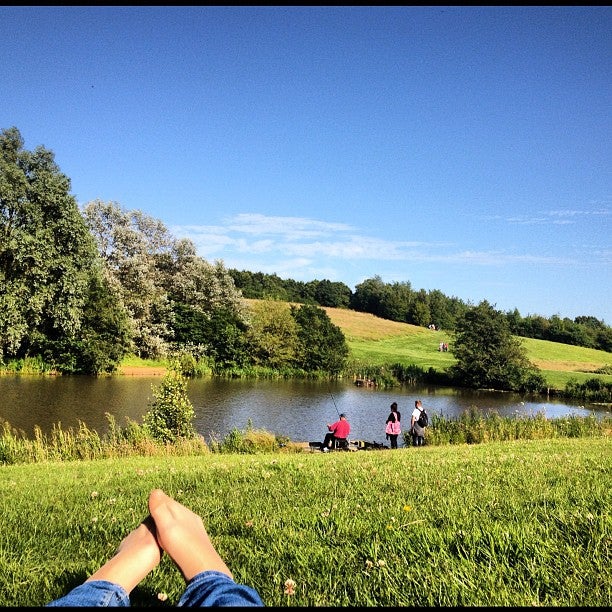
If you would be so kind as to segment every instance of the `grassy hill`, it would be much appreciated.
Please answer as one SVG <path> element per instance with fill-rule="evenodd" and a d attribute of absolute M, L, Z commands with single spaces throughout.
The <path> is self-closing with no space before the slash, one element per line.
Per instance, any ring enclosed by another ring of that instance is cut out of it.
<path fill-rule="evenodd" d="M 382 319 L 370 314 L 345 309 L 324 308 L 332 322 L 342 329 L 350 348 L 352 357 L 374 365 L 388 363 L 415 364 L 420 367 L 426 368 L 433 367 L 439 370 L 444 370 L 455 362 L 452 352 L 453 334 L 442 330 L 434 331 L 421 327 Z M 563 388 L 568 380 L 575 379 L 582 382 L 595 376 L 612 383 L 612 375 L 594 374 L 597 370 L 605 366 L 612 367 L 612 354 L 604 351 L 541 340 L 526 338 L 520 338 L 528 357 L 541 371 L 552 388 Z M 449 342 L 449 352 L 439 352 L 438 347 L 441 341 Z"/>
<path fill-rule="evenodd" d="M 369 365 L 400 363 L 404 365 L 414 364 L 425 369 L 432 367 L 442 372 L 456 361 L 452 353 L 453 333 L 442 330 L 433 331 L 422 327 L 382 319 L 371 314 L 345 309 L 324 307 L 332 322 L 343 331 L 351 352 L 351 358 Z M 551 388 L 563 389 L 567 381 L 574 379 L 581 383 L 595 376 L 607 382 L 612 382 L 612 375 L 594 373 L 602 367 L 612 367 L 612 354 L 599 350 L 528 338 L 520 338 L 528 357 L 541 371 Z M 449 343 L 449 352 L 439 352 L 438 347 L 441 341 Z M 246 300 L 248 304 L 258 300 Z"/>

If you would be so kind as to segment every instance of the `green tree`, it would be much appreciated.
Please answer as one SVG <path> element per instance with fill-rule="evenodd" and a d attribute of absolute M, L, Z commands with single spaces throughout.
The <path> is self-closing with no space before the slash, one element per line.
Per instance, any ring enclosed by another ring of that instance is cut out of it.
<path fill-rule="evenodd" d="M 129 314 L 133 344 L 132 349 L 138 356 L 155 358 L 167 354 L 167 343 L 172 338 L 171 326 L 172 314 L 167 292 L 162 285 L 162 276 L 157 267 L 157 257 L 171 249 L 172 238 L 163 223 L 139 211 L 126 211 L 118 203 L 95 200 L 83 207 L 83 215 L 96 242 L 99 254 L 121 295 L 121 300 Z"/>
<path fill-rule="evenodd" d="M 31 152 L 24 150 L 24 142 L 16 127 L 0 132 L 0 346 L 2 359 L 40 355 L 63 372 L 89 372 L 112 367 L 112 360 L 120 353 L 124 336 L 121 330 L 121 305 L 110 292 L 105 307 L 117 312 L 106 311 L 108 328 L 99 336 L 95 336 L 91 314 L 92 301 L 103 283 L 95 243 L 80 213 L 75 199 L 70 193 L 70 180 L 59 170 L 52 152 L 41 146 Z M 92 356 L 109 349 L 102 335 L 116 333 L 118 338 L 104 363 Z M 113 319 L 120 326 L 113 330 Z"/>
<path fill-rule="evenodd" d="M 218 308 L 231 311 L 238 320 L 246 316 L 241 293 L 236 287 L 232 277 L 225 268 L 221 261 L 217 261 L 212 264 L 197 255 L 195 246 L 192 241 L 183 238 L 178 240 L 173 240 L 169 250 L 156 256 L 157 269 L 161 272 L 161 283 L 173 303 L 179 303 L 188 305 L 201 313 L 210 315 Z"/>
<path fill-rule="evenodd" d="M 234 281 L 220 261 L 211 264 L 197 255 L 195 246 L 189 239 L 175 239 L 162 222 L 139 211 L 126 211 L 116 203 L 94 200 L 84 207 L 83 214 L 96 241 L 100 255 L 130 315 L 134 353 L 144 357 L 155 357 L 167 355 L 171 342 L 197 342 L 194 338 L 187 340 L 190 325 L 197 336 L 207 335 L 210 342 L 210 322 L 217 308 L 230 313 L 238 325 L 245 323 L 240 290 L 236 289 Z"/>
<path fill-rule="evenodd" d="M 391 284 L 385 284 L 385 288 L 382 294 L 382 300 L 380 306 L 380 316 L 393 321 L 414 323 L 410 316 L 413 310 L 414 300 L 415 296 L 409 282 L 395 282 Z M 426 318 L 429 324 L 429 312 L 427 312 Z"/>
<path fill-rule="evenodd" d="M 299 307 L 291 305 L 291 314 L 298 325 L 298 349 L 296 355 L 296 364 L 301 368 L 307 371 L 324 371 L 336 375 L 345 367 L 349 352 L 348 346 L 342 330 L 334 324 L 323 309 L 313 305 L 303 305 Z"/>
<path fill-rule="evenodd" d="M 153 438 L 164 443 L 172 443 L 180 439 L 189 439 L 197 436 L 193 423 L 195 412 L 186 392 L 187 383 L 185 378 L 178 370 L 171 368 L 164 376 L 159 386 L 153 385 L 153 399 L 150 409 L 143 418 L 143 425 Z"/>
<path fill-rule="evenodd" d="M 91 275 L 88 297 L 83 309 L 82 323 L 78 336 L 47 337 L 37 343 L 45 361 L 56 364 L 65 373 L 101 374 L 114 372 L 130 347 L 130 329 L 128 316 L 103 274 Z"/>
<path fill-rule="evenodd" d="M 246 365 L 249 360 L 246 335 L 247 325 L 242 317 L 238 317 L 231 308 L 218 307 L 210 313 L 204 313 L 187 304 L 176 304 L 173 306 L 175 318 L 174 322 L 175 342 L 180 345 L 197 345 L 201 348 L 202 354 L 212 359 L 216 370 L 223 370 Z"/>
<path fill-rule="evenodd" d="M 82 365 L 82 371 L 93 374 L 110 373 L 114 372 L 131 346 L 129 318 L 127 313 L 108 279 L 101 270 L 98 275 L 92 275 L 89 294 L 83 313 L 83 323 L 78 345 L 79 361 Z"/>
<path fill-rule="evenodd" d="M 429 297 L 425 290 L 422 289 L 415 293 L 410 306 L 408 318 L 412 324 L 425 327 L 429 325 L 432 319 L 432 317 L 429 305 Z"/>
<path fill-rule="evenodd" d="M 298 327 L 286 303 L 273 300 L 264 300 L 254 304 L 251 311 L 251 320 L 247 334 L 248 350 L 254 364 L 279 369 L 285 367 L 292 366 L 296 353 L 298 341 Z"/>
<path fill-rule="evenodd" d="M 429 292 L 429 297 L 430 323 L 435 324 L 438 329 L 453 330 L 455 325 L 455 318 L 452 313 L 450 307 L 450 299 L 445 296 L 440 290 L 433 290 Z"/>
<path fill-rule="evenodd" d="M 248 328 L 242 316 L 237 316 L 236 312 L 229 308 L 219 307 L 212 312 L 208 325 L 209 333 L 207 347 L 207 353 L 214 361 L 216 371 L 242 367 L 249 363 L 250 359 L 248 352 L 247 338 L 246 333 Z"/>
<path fill-rule="evenodd" d="M 386 295 L 387 289 L 385 284 L 380 276 L 376 275 L 375 277 L 368 279 L 357 285 L 349 303 L 349 307 L 354 310 L 369 313 L 383 318 L 384 311 L 383 305 Z"/>
<path fill-rule="evenodd" d="M 314 299 L 319 306 L 327 307 L 346 308 L 348 306 L 352 292 L 348 286 L 340 282 L 333 282 L 325 279 L 320 281 L 316 280 L 312 282 L 314 286 Z"/>
<path fill-rule="evenodd" d="M 529 391 L 541 388 L 545 385 L 544 380 L 535 367 L 528 361 L 524 347 L 510 332 L 508 320 L 503 314 L 492 307 L 487 301 L 483 301 L 478 306 L 468 310 L 462 318 L 457 321 L 454 343 L 451 349 L 458 362 L 448 370 L 458 384 L 473 388 L 491 388 L 499 390 Z"/>

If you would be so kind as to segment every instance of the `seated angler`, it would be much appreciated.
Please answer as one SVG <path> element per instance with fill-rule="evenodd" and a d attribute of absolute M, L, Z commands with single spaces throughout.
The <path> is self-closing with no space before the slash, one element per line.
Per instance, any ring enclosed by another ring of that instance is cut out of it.
<path fill-rule="evenodd" d="M 337 446 L 341 448 L 346 448 L 348 445 L 348 438 L 350 431 L 350 425 L 346 418 L 346 414 L 343 413 L 339 415 L 339 420 L 332 424 L 327 424 L 328 432 L 325 437 L 322 448 L 322 452 L 327 452 L 336 446 L 336 441 L 338 442 Z"/>

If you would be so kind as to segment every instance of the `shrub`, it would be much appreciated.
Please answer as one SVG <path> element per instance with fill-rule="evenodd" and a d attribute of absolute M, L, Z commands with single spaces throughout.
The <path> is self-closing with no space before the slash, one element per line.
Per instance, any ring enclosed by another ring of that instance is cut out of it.
<path fill-rule="evenodd" d="M 171 369 L 166 373 L 159 386 L 153 388 L 154 400 L 149 411 L 144 415 L 144 426 L 155 440 L 165 443 L 171 443 L 181 439 L 195 438 L 196 433 L 193 423 L 195 412 L 186 392 L 186 379 L 180 372 Z"/>
<path fill-rule="evenodd" d="M 260 452 L 272 452 L 288 446 L 289 438 L 276 436 L 276 435 L 265 430 L 257 429 L 253 428 L 251 420 L 248 420 L 246 430 L 241 431 L 236 428 L 232 429 L 222 441 L 213 441 L 210 447 L 213 452 L 226 453 L 253 454 Z"/>

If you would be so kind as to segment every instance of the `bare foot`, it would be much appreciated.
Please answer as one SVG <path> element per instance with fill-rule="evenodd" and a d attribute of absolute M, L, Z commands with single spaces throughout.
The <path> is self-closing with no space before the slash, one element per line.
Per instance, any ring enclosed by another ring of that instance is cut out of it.
<path fill-rule="evenodd" d="M 118 584 L 126 590 L 128 595 L 144 577 L 159 564 L 162 552 L 155 536 L 155 526 L 150 516 L 122 540 L 114 556 L 85 581 L 104 580 Z"/>
<path fill-rule="evenodd" d="M 149 495 L 149 509 L 155 524 L 157 540 L 162 549 L 171 557 L 183 574 L 184 579 L 188 582 L 198 573 L 208 570 L 214 570 L 224 573 L 233 579 L 232 573 L 216 551 L 207 533 L 202 520 L 199 516 L 169 496 L 159 489 L 154 489 Z"/>

